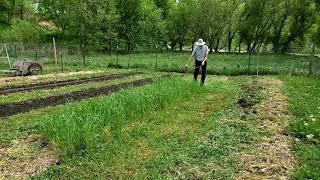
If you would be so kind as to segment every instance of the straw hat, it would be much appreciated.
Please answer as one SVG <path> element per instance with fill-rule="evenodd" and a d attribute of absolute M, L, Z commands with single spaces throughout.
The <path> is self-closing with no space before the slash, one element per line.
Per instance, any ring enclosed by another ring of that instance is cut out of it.
<path fill-rule="evenodd" d="M 206 41 L 205 43 L 203 39 L 199 39 L 198 42 L 195 43 L 196 46 L 202 46 L 206 44 Z"/>

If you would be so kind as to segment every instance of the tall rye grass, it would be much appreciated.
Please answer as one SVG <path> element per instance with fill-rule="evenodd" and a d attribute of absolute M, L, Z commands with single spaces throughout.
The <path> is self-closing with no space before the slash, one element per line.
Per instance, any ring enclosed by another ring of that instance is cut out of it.
<path fill-rule="evenodd" d="M 168 105 L 177 102 L 182 99 L 197 93 L 204 91 L 204 89 L 197 84 L 183 80 L 178 78 L 165 81 L 158 81 L 151 85 L 141 88 L 136 88 L 122 91 L 113 95 L 96 98 L 76 105 L 66 105 L 66 108 L 59 113 L 47 117 L 47 119 L 41 124 L 41 132 L 56 144 L 61 152 L 62 155 L 67 156 L 71 156 L 77 152 L 90 149 L 96 147 L 101 143 L 103 143 L 102 138 L 104 129 L 108 128 L 112 137 L 117 138 L 123 126 L 134 119 L 140 118 L 149 111 L 154 111 L 163 109 Z"/>

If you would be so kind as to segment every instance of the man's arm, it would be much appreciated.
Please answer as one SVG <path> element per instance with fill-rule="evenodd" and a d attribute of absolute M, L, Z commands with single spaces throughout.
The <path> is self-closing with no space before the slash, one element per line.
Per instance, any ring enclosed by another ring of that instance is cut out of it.
<path fill-rule="evenodd" d="M 203 62 L 202 63 L 203 66 L 208 59 L 208 54 L 209 52 L 207 51 Z"/>

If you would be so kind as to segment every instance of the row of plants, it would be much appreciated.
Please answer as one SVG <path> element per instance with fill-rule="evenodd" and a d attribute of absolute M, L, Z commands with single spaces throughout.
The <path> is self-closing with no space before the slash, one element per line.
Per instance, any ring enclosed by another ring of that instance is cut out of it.
<path fill-rule="evenodd" d="M 92 100 L 74 105 L 66 105 L 64 109 L 60 112 L 49 116 L 45 119 L 41 125 L 41 131 L 45 137 L 47 137 L 57 145 L 63 156 L 72 156 L 76 153 L 89 151 L 103 142 L 107 138 L 101 138 L 106 136 L 115 137 L 115 138 L 120 136 L 122 127 L 130 121 L 134 119 L 140 118 L 145 114 L 151 111 L 161 110 L 170 104 L 178 102 L 182 99 L 197 93 L 200 93 L 205 90 L 195 84 L 175 77 L 174 79 L 165 81 L 157 80 L 153 85 L 149 85 L 145 87 L 125 90 L 110 96 L 102 97 Z"/>

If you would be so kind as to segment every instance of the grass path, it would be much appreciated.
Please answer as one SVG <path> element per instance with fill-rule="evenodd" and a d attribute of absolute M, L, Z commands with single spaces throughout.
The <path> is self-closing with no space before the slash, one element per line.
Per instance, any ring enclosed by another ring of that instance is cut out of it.
<path fill-rule="evenodd" d="M 243 154 L 241 159 L 244 170 L 239 174 L 238 179 L 289 179 L 293 172 L 296 162 L 293 154 L 292 139 L 286 132 L 288 126 L 291 119 L 288 112 L 288 99 L 282 92 L 282 81 L 272 77 L 263 77 L 258 80 L 258 83 L 263 87 L 262 93 L 265 98 L 260 103 L 253 107 L 257 117 L 259 119 L 258 130 L 261 131 L 265 131 L 265 134 L 260 138 L 253 151 L 248 154 Z"/>

